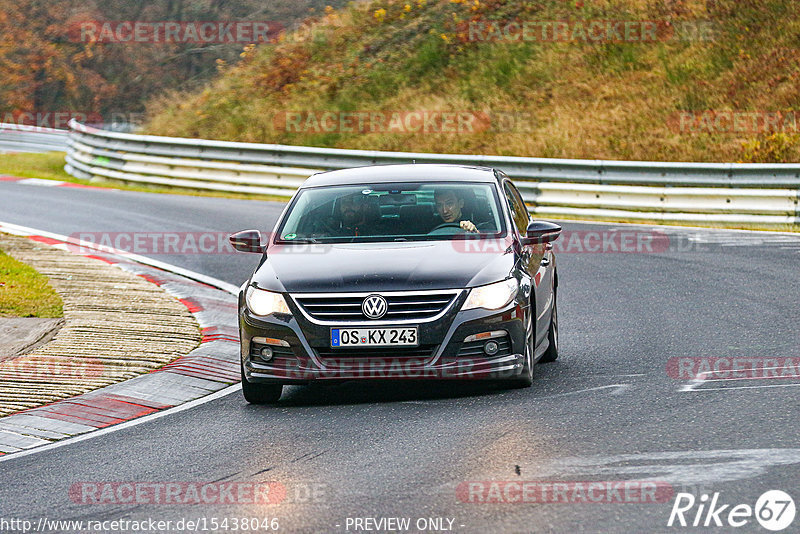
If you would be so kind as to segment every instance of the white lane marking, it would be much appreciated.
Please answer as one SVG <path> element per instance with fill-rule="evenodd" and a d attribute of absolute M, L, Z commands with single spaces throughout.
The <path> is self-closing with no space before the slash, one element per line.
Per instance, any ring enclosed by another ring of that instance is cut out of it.
<path fill-rule="evenodd" d="M 50 187 L 54 187 L 59 186 L 66 183 L 62 181 L 34 178 L 20 179 L 16 183 L 24 185 L 28 185 Z"/>
<path fill-rule="evenodd" d="M 714 391 L 724 391 L 744 389 L 756 389 L 767 388 L 790 387 L 799 387 L 800 384 L 796 383 L 791 384 L 769 384 L 763 385 L 741 386 L 724 387 L 714 388 L 705 388 L 690 390 L 695 392 Z"/>
<path fill-rule="evenodd" d="M 554 460 L 544 464 L 535 461 L 522 469 L 538 478 L 573 476 L 578 477 L 595 476 L 616 478 L 621 476 L 663 481 L 675 485 L 707 484 L 751 478 L 763 475 L 772 467 L 800 463 L 800 449 L 734 449 L 728 450 L 672 451 L 650 452 L 604 456 L 568 457 Z"/>
<path fill-rule="evenodd" d="M 570 377 L 578 379 L 587 378 L 602 377 L 607 378 L 634 377 L 647 376 L 647 373 L 632 373 L 628 374 L 602 374 L 580 375 L 570 375 Z"/>
<path fill-rule="evenodd" d="M 765 376 L 748 376 L 742 377 L 720 378 L 716 378 L 706 379 L 706 382 L 740 381 L 743 380 L 770 380 L 777 379 L 784 380 L 794 378 L 800 378 L 800 375 L 794 374 L 789 376 L 783 375 L 779 376 L 775 375 Z M 785 370 L 785 367 L 776 366 L 774 367 L 766 367 L 760 368 L 761 371 L 774 370 Z"/>
<path fill-rule="evenodd" d="M 607 389 L 612 388 L 615 390 L 610 393 L 613 395 L 617 395 L 630 388 L 630 384 L 614 384 L 610 385 L 601 386 L 578 390 L 570 392 L 561 393 L 540 397 L 535 397 L 536 400 L 541 399 L 560 397 L 594 391 L 604 390 Z"/>
<path fill-rule="evenodd" d="M 696 378 L 692 379 L 689 383 L 679 388 L 678 392 L 684 392 L 695 391 L 697 387 L 703 384 L 708 373 L 703 372 L 703 373 L 698 374 Z"/>
<path fill-rule="evenodd" d="M 105 428 L 88 432 L 84 434 L 45 445 L 22 451 L 0 456 L 0 463 L 33 454 L 44 452 L 72 444 L 103 436 L 121 430 L 129 428 L 196 407 L 236 392 L 241 389 L 241 384 L 235 384 L 219 391 L 184 404 L 145 416 Z"/>
<path fill-rule="evenodd" d="M 747 377 L 725 378 L 706 378 L 714 373 L 704 372 L 699 374 L 687 384 L 680 387 L 678 391 L 683 392 L 725 391 L 744 389 L 757 389 L 783 387 L 799 387 L 800 383 L 780 384 L 768 384 L 744 386 L 716 387 L 707 387 L 701 388 L 700 386 L 707 383 L 736 381 L 747 380 L 761 380 L 786 379 L 787 377 L 772 376 L 766 377 Z M 780 367 L 771 367 L 764 369 L 783 369 Z"/>

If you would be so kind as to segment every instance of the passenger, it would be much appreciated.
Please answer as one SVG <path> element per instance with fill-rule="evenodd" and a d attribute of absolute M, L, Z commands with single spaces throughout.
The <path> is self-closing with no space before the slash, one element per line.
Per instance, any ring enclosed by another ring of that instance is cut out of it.
<path fill-rule="evenodd" d="M 367 203 L 369 198 L 360 193 L 352 193 L 337 199 L 335 203 L 336 207 L 333 216 L 321 221 L 313 233 L 320 237 L 332 237 L 355 236 L 373 235 L 375 229 L 373 222 L 369 220 Z"/>
<path fill-rule="evenodd" d="M 436 210 L 443 223 L 447 223 L 458 224 L 465 232 L 478 233 L 476 225 L 463 214 L 465 200 L 463 194 L 456 189 L 447 188 L 435 189 L 434 196 Z"/>

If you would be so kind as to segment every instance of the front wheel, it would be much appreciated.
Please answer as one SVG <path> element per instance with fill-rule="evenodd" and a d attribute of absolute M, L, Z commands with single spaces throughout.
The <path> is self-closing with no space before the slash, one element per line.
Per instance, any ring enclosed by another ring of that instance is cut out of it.
<path fill-rule="evenodd" d="M 557 291 L 554 289 L 554 295 L 553 308 L 550 327 L 548 333 L 548 347 L 540 360 L 543 363 L 554 362 L 558 357 L 558 326 L 557 303 Z"/>
<path fill-rule="evenodd" d="M 533 325 L 535 314 L 532 314 L 526 334 L 526 348 L 525 361 L 521 374 L 507 381 L 510 388 L 527 388 L 532 386 L 534 375 L 534 364 L 533 360 L 534 356 L 535 341 L 535 337 Z"/>
<path fill-rule="evenodd" d="M 267 404 L 276 403 L 279 399 L 282 393 L 283 386 L 280 384 L 260 384 L 249 382 L 246 378 L 244 371 L 243 365 L 241 365 L 241 382 L 243 395 L 248 403 L 253 404 Z"/>

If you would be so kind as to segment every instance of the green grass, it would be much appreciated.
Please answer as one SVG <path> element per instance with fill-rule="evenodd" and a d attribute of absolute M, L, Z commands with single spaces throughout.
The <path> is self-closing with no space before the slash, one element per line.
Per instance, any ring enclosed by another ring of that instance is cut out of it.
<path fill-rule="evenodd" d="M 48 278 L 42 275 L 29 266 L 16 260 L 0 250 L 0 316 L 7 317 L 26 317 L 57 318 L 63 316 L 63 304 L 59 296 L 48 282 Z"/>
<path fill-rule="evenodd" d="M 0 175 L 5 175 L 26 178 L 36 178 L 58 180 L 79 183 L 89 183 L 82 180 L 78 180 L 67 174 L 63 169 L 65 153 L 61 152 L 50 152 L 46 153 L 13 153 L 0 155 Z"/>

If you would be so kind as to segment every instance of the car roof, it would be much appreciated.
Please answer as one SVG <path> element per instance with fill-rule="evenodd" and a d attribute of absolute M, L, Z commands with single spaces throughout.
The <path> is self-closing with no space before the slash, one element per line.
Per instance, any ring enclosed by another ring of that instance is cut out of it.
<path fill-rule="evenodd" d="M 399 165 L 384 165 L 366 166 L 320 173 L 311 176 L 303 183 L 302 188 L 337 185 L 403 182 L 497 182 L 493 169 L 486 167 L 440 164 L 401 164 Z"/>

